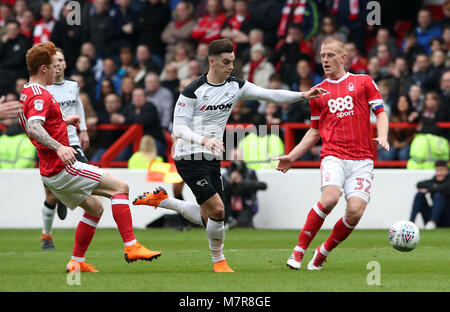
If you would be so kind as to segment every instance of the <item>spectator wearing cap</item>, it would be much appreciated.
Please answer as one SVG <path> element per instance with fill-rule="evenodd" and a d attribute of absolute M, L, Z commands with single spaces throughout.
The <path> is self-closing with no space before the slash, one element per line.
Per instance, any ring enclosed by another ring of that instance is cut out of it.
<path fill-rule="evenodd" d="M 251 49 L 251 60 L 243 68 L 244 75 L 244 79 L 257 85 L 266 89 L 269 85 L 269 79 L 271 75 L 275 72 L 274 66 L 269 62 L 265 56 L 265 49 L 263 45 L 257 42 Z"/>

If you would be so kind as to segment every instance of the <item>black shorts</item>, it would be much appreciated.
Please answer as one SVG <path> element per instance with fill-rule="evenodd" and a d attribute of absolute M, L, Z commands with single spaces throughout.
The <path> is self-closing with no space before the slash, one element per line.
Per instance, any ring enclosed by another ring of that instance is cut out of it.
<path fill-rule="evenodd" d="M 85 155 L 81 147 L 77 145 L 70 146 L 77 151 L 77 154 L 75 154 L 76 159 L 79 161 L 84 163 L 88 163 L 88 160 Z"/>
<path fill-rule="evenodd" d="M 179 160 L 175 160 L 175 163 L 178 173 L 184 181 L 190 188 L 196 198 L 197 203 L 200 205 L 217 193 L 221 197 L 222 201 L 224 200 L 223 193 L 223 185 L 221 177 L 220 164 L 220 160 L 212 159 L 214 160 L 187 160 L 181 159 Z"/>

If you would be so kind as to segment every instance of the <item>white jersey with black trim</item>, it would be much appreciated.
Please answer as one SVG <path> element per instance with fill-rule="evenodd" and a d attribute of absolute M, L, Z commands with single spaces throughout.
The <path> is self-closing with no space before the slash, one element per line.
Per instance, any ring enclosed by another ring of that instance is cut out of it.
<path fill-rule="evenodd" d="M 52 95 L 59 104 L 60 105 L 63 116 L 69 116 L 74 114 L 80 116 L 81 121 L 79 126 L 80 130 L 87 130 L 83 105 L 79 96 L 79 86 L 77 82 L 70 79 L 66 78 L 61 82 L 55 82 L 51 85 L 47 85 L 47 89 Z M 78 137 L 76 128 L 71 125 L 67 126 L 69 141 L 70 146 L 80 145 L 79 137 Z"/>
<path fill-rule="evenodd" d="M 175 145 L 175 152 L 173 156 L 175 158 L 187 155 L 202 153 L 213 154 L 208 149 L 201 145 L 202 138 L 214 138 L 222 142 L 227 121 L 235 104 L 241 100 L 259 100 L 272 101 L 278 103 L 292 103 L 301 100 L 301 92 L 296 92 L 285 90 L 280 90 L 264 89 L 249 82 L 232 76 L 228 77 L 222 84 L 214 84 L 207 82 L 206 73 L 187 86 L 183 90 L 178 99 L 174 110 L 173 133 L 178 139 Z"/>

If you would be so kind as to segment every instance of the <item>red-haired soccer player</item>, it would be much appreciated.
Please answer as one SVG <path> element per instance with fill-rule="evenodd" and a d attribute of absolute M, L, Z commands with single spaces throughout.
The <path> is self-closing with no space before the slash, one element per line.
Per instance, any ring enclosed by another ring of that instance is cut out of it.
<path fill-rule="evenodd" d="M 20 101 L 23 105 L 23 112 L 20 116 L 20 122 L 38 151 L 40 172 L 43 182 L 61 202 L 71 209 L 81 206 L 86 211 L 76 229 L 72 258 L 67 266 L 67 272 L 98 272 L 93 266 L 85 262 L 85 253 L 90 244 L 103 211 L 102 203 L 99 197 L 93 195 L 103 196 L 111 199 L 112 213 L 125 245 L 124 249 L 125 259 L 129 262 L 140 260 L 151 260 L 160 256 L 160 252 L 149 250 L 137 242 L 134 235 L 128 197 L 129 189 L 127 184 L 103 170 L 97 167 L 77 161 L 75 157 L 76 152 L 69 144 L 67 129 L 67 125 L 77 126 L 80 121 L 79 117 L 75 115 L 64 117 L 58 103 L 47 90 L 46 86 L 52 84 L 55 77 L 56 49 L 52 41 L 36 45 L 29 50 L 26 55 L 26 61 L 30 76 L 29 82 L 24 87 L 20 95 Z"/>
<path fill-rule="evenodd" d="M 343 190 L 347 202 L 346 213 L 335 225 L 331 234 L 324 243 L 316 248 L 312 260 L 308 263 L 307 270 L 320 270 L 328 254 L 340 243 L 348 237 L 360 220 L 370 199 L 370 191 L 373 175 L 373 160 L 372 140 L 369 135 L 370 131 L 370 111 L 375 112 L 378 138 L 373 139 L 385 149 L 389 151 L 389 145 L 387 141 L 388 129 L 388 117 L 384 111 L 382 99 L 374 81 L 368 75 L 356 75 L 346 72 L 344 68 L 346 57 L 344 44 L 336 39 L 328 39 L 322 44 L 320 53 L 322 65 L 327 79 L 315 86 L 329 91 L 326 95 L 310 100 L 311 116 L 311 127 L 300 142 L 289 154 L 276 158 L 279 162 L 277 169 L 284 173 L 290 169 L 294 161 L 300 157 L 316 144 L 318 140 L 322 139 L 321 160 L 321 198 L 310 210 L 305 224 L 300 233 L 297 244 L 287 262 L 288 267 L 299 270 L 305 251 L 321 227 L 326 217 L 336 205 Z"/>

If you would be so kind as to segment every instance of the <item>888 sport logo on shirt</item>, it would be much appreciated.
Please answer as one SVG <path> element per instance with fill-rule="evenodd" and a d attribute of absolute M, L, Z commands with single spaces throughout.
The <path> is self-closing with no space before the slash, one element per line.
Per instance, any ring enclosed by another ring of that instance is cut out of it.
<path fill-rule="evenodd" d="M 339 97 L 335 99 L 332 99 L 328 100 L 328 105 L 330 113 L 335 114 L 339 118 L 341 118 L 354 115 L 353 106 L 354 108 L 353 99 L 350 95 L 348 95 L 344 97 Z"/>

